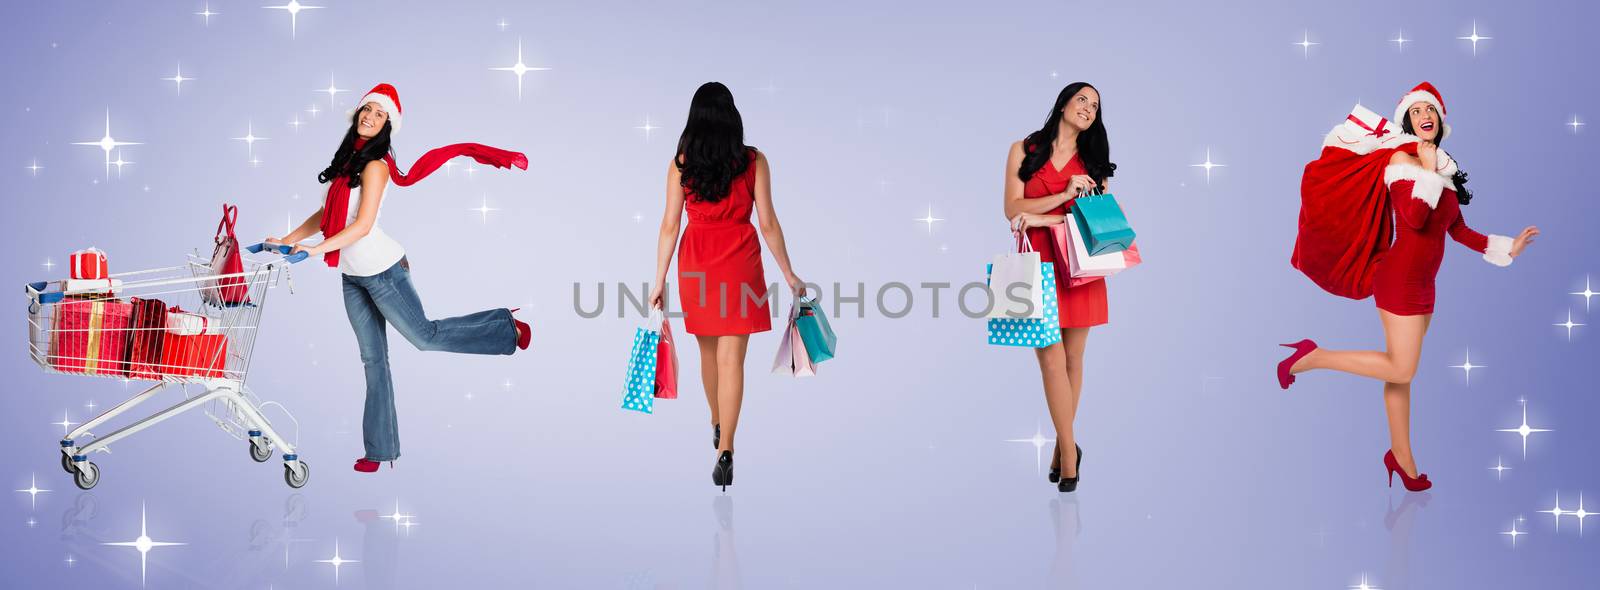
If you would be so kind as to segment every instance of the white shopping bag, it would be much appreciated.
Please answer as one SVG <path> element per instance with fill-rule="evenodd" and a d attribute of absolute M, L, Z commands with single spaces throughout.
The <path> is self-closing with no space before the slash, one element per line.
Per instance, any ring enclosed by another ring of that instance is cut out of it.
<path fill-rule="evenodd" d="M 1090 255 L 1080 230 L 1073 217 L 1069 212 L 1062 224 L 1070 242 L 1067 254 L 1071 278 L 1102 277 L 1113 275 L 1128 268 L 1128 257 L 1121 251 L 1095 255 Z"/>
<path fill-rule="evenodd" d="M 806 349 L 797 326 L 798 310 L 792 306 L 790 315 L 773 364 L 773 373 L 800 377 L 815 376 L 815 368 Z"/>
<path fill-rule="evenodd" d="M 988 287 L 993 304 L 986 318 L 1039 319 L 1045 316 L 1043 293 L 1040 287 L 1043 281 L 1040 255 L 1033 249 L 1024 232 L 1016 232 L 1017 252 L 996 255 L 991 263 Z"/>

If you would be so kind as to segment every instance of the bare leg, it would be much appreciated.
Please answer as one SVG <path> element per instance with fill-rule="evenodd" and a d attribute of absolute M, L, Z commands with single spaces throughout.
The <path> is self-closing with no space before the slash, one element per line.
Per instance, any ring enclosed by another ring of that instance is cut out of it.
<path fill-rule="evenodd" d="M 1410 383 L 1384 383 L 1384 399 L 1391 437 L 1391 449 L 1397 461 L 1410 477 L 1417 477 L 1419 472 L 1415 465 L 1410 438 L 1410 413 L 1411 387 Z M 1419 355 L 1423 337 L 1431 322 L 1431 315 L 1416 316 L 1422 318 L 1420 331 L 1415 333 L 1415 348 Z M 1389 326 L 1386 321 L 1386 329 L 1390 342 L 1391 349 L 1408 344 L 1395 341 L 1397 331 Z M 1408 331 L 1405 336 L 1412 336 Z"/>
<path fill-rule="evenodd" d="M 1065 349 L 1066 369 L 1071 387 L 1071 396 L 1069 420 L 1074 424 L 1080 401 L 1084 382 L 1084 365 L 1083 360 L 1090 328 L 1063 328 L 1063 342 Z M 1074 435 L 1067 438 L 1062 444 L 1062 456 L 1066 465 L 1070 465 L 1072 469 L 1064 469 L 1063 473 L 1069 477 L 1077 477 L 1076 467 L 1077 457 Z M 1073 432 L 1070 428 L 1068 432 Z"/>
<path fill-rule="evenodd" d="M 734 449 L 733 442 L 738 423 L 744 388 L 744 363 L 749 339 L 749 335 L 716 336 L 717 392 L 716 390 L 717 413 L 722 429 L 719 451 L 730 451 Z"/>
<path fill-rule="evenodd" d="M 1314 369 L 1329 369 L 1380 380 L 1389 383 L 1409 383 L 1414 375 L 1420 354 L 1421 343 L 1432 315 L 1402 316 L 1379 310 L 1379 314 L 1385 329 L 1387 345 L 1387 351 L 1360 351 L 1317 349 L 1296 362 L 1290 372 L 1299 373 Z"/>
<path fill-rule="evenodd" d="M 1056 432 L 1056 444 L 1062 458 L 1060 467 L 1064 477 L 1076 477 L 1076 470 L 1073 462 L 1067 460 L 1073 439 L 1072 429 L 1074 400 L 1072 391 L 1073 387 L 1067 369 L 1067 356 L 1063 343 L 1056 343 L 1043 348 L 1035 349 L 1039 364 L 1047 406 Z"/>
<path fill-rule="evenodd" d="M 715 425 L 719 424 L 718 416 L 717 375 L 717 337 L 696 335 L 699 351 L 702 381 L 710 411 L 711 424 Z"/>

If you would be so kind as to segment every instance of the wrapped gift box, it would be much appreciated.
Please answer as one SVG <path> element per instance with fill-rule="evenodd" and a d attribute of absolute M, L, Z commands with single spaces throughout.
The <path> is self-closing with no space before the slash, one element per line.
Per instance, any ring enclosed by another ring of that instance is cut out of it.
<path fill-rule="evenodd" d="M 107 258 L 104 252 L 95 247 L 74 251 L 70 256 L 70 275 L 72 279 L 104 279 L 109 277 Z"/>
<path fill-rule="evenodd" d="M 204 315 L 189 313 L 175 307 L 167 312 L 166 327 L 161 346 L 161 363 L 158 368 L 164 375 L 222 378 L 227 359 L 227 338 L 220 326 Z"/>
<path fill-rule="evenodd" d="M 92 374 L 124 374 L 127 366 L 123 358 L 132 306 L 128 303 L 112 300 L 65 299 L 57 305 L 52 325 L 49 357 L 51 365 L 62 371 Z"/>

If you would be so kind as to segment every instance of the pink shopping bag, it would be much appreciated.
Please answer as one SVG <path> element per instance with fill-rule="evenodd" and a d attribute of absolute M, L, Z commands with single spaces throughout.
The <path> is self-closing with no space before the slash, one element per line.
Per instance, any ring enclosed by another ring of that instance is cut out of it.
<path fill-rule="evenodd" d="M 663 316 L 660 328 L 660 338 L 658 342 L 658 351 L 656 362 L 654 397 L 664 399 L 676 399 L 678 395 L 678 363 L 676 355 L 676 346 L 667 319 Z"/>

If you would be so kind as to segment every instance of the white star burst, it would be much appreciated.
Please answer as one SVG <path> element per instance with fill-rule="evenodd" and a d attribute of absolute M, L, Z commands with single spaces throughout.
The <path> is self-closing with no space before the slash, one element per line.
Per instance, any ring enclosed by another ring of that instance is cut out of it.
<path fill-rule="evenodd" d="M 46 272 L 50 272 L 56 264 L 51 259 L 47 258 L 45 262 L 41 264 L 46 270 Z"/>
<path fill-rule="evenodd" d="M 1541 510 L 1537 512 L 1552 514 L 1555 521 L 1555 531 L 1559 533 L 1560 517 L 1564 514 L 1571 513 L 1562 509 L 1560 505 L 1560 500 L 1559 491 L 1556 491 L 1555 504 L 1553 508 L 1548 510 Z"/>
<path fill-rule="evenodd" d="M 337 94 L 343 92 L 349 92 L 349 90 L 337 88 L 335 84 L 333 75 L 330 73 L 330 83 L 327 88 L 314 90 L 316 92 L 328 93 L 330 100 L 330 108 L 336 108 L 335 99 Z M 312 109 L 308 109 L 315 118 L 317 111 L 314 104 Z"/>
<path fill-rule="evenodd" d="M 266 9 L 277 9 L 286 11 L 291 17 L 291 37 L 294 38 L 297 34 L 297 16 L 300 11 L 323 8 L 322 6 L 302 5 L 296 0 L 291 0 L 287 4 L 275 6 L 262 6 Z"/>
<path fill-rule="evenodd" d="M 78 423 L 70 421 L 66 411 L 64 410 L 62 422 L 51 423 L 55 425 L 63 426 L 64 436 L 70 433 L 70 427 Z"/>
<path fill-rule="evenodd" d="M 480 214 L 482 218 L 482 222 L 486 225 L 488 214 L 491 212 L 500 210 L 497 208 L 492 208 L 487 205 L 487 198 L 484 194 L 482 204 L 478 207 L 474 208 L 470 208 L 467 210 L 476 212 Z"/>
<path fill-rule="evenodd" d="M 1396 39 L 1391 39 L 1390 42 L 1396 42 L 1399 51 L 1403 52 L 1403 48 L 1405 43 L 1413 41 L 1413 40 L 1404 38 L 1403 33 L 1403 29 L 1401 29 L 1397 35 Z"/>
<path fill-rule="evenodd" d="M 173 76 L 162 78 L 162 80 L 171 81 L 176 84 L 178 96 L 181 96 L 181 86 L 183 82 L 196 80 L 193 78 L 183 76 L 181 72 L 181 62 L 177 65 L 176 72 Z"/>
<path fill-rule="evenodd" d="M 1309 54 L 1309 49 L 1311 46 L 1320 45 L 1320 43 L 1309 41 L 1309 30 L 1303 32 L 1303 40 L 1292 44 L 1294 45 L 1302 47 L 1303 53 L 1303 57 L 1308 58 Z"/>
<path fill-rule="evenodd" d="M 79 561 L 72 555 L 69 553 L 63 561 L 70 568 L 74 567 L 76 562 Z"/>
<path fill-rule="evenodd" d="M 647 142 L 650 140 L 652 131 L 656 129 L 660 129 L 661 127 L 652 125 L 651 121 L 648 115 L 646 115 L 643 125 L 634 127 L 635 129 L 639 129 L 644 131 Z"/>
<path fill-rule="evenodd" d="M 1586 275 L 1585 288 L 1582 292 L 1571 292 L 1570 295 L 1580 296 L 1584 297 L 1586 313 L 1589 311 L 1590 299 L 1596 295 L 1600 295 L 1600 292 L 1593 292 L 1590 285 L 1590 278 Z"/>
<path fill-rule="evenodd" d="M 52 491 L 50 490 L 37 488 L 36 474 L 34 474 L 29 488 L 14 490 L 19 493 L 29 493 L 33 509 L 36 508 L 37 495 L 40 493 L 47 493 Z"/>
<path fill-rule="evenodd" d="M 412 515 L 402 513 L 400 510 L 399 501 L 396 500 L 394 512 L 388 515 L 380 515 L 380 517 L 394 521 L 397 531 L 401 522 L 405 520 L 410 519 Z"/>
<path fill-rule="evenodd" d="M 293 118 L 288 124 L 297 132 L 301 126 L 305 123 L 300 120 L 296 114 Z"/>
<path fill-rule="evenodd" d="M 1513 521 L 1511 528 L 1509 531 L 1500 532 L 1499 534 L 1510 536 L 1513 549 L 1515 548 L 1517 539 L 1519 536 L 1528 535 L 1528 532 L 1517 530 L 1516 521 Z"/>
<path fill-rule="evenodd" d="M 1527 438 L 1533 433 L 1551 432 L 1551 429 L 1532 428 L 1528 423 L 1526 412 L 1526 402 L 1522 403 L 1522 422 L 1520 426 L 1514 428 L 1496 429 L 1500 432 L 1511 432 L 1519 434 L 1522 440 L 1522 450 L 1523 458 L 1526 459 Z"/>
<path fill-rule="evenodd" d="M 314 560 L 317 562 L 330 564 L 334 567 L 337 586 L 339 579 L 339 574 L 341 566 L 345 564 L 355 563 L 359 563 L 359 560 L 353 560 L 343 559 L 340 554 L 339 545 L 339 540 L 336 538 L 336 547 L 334 555 L 328 559 Z"/>
<path fill-rule="evenodd" d="M 1470 348 L 1467 348 L 1466 357 L 1463 363 L 1459 365 L 1454 365 L 1449 368 L 1458 368 L 1463 370 L 1465 374 L 1466 384 L 1470 387 L 1470 371 L 1476 368 L 1486 368 L 1486 366 L 1473 364 L 1470 360 Z"/>
<path fill-rule="evenodd" d="M 1580 492 L 1580 503 L 1576 511 L 1567 511 L 1567 514 L 1578 518 L 1580 523 L 1580 537 L 1583 536 L 1584 523 L 1587 517 L 1587 516 L 1599 514 L 1599 513 L 1588 512 L 1585 508 L 1584 503 L 1584 498 L 1582 492 Z"/>
<path fill-rule="evenodd" d="M 231 138 L 235 140 L 244 141 L 247 145 L 249 156 L 254 161 L 253 148 L 253 144 L 258 141 L 264 141 L 270 138 L 254 136 L 253 131 L 253 121 L 247 122 L 247 136 Z"/>
<path fill-rule="evenodd" d="M 546 71 L 551 69 L 547 67 L 529 67 L 524 63 L 522 51 L 522 41 L 519 37 L 517 48 L 517 60 L 513 65 L 504 67 L 491 67 L 490 70 L 497 71 L 508 71 L 514 73 L 517 78 L 518 97 L 519 101 L 522 99 L 523 77 L 527 72 L 534 71 Z"/>
<path fill-rule="evenodd" d="M 321 111 L 315 104 L 311 104 L 306 110 L 306 112 L 310 113 L 315 119 Z"/>
<path fill-rule="evenodd" d="M 1477 46 L 1480 41 L 1493 39 L 1492 37 L 1480 36 L 1476 26 L 1476 22 L 1474 20 L 1472 27 L 1472 31 L 1471 35 L 1458 37 L 1459 40 L 1467 40 L 1471 42 L 1473 55 L 1475 56 L 1477 51 Z"/>
<path fill-rule="evenodd" d="M 1573 134 L 1577 134 L 1581 127 L 1586 124 L 1580 121 L 1578 116 L 1574 114 L 1570 122 L 1565 123 L 1572 129 Z"/>
<path fill-rule="evenodd" d="M 209 6 L 207 2 L 202 12 L 197 12 L 193 14 L 202 16 L 204 19 L 205 26 L 209 27 L 209 17 L 221 14 L 216 12 L 210 11 Z"/>
<path fill-rule="evenodd" d="M 1210 184 L 1212 169 L 1220 167 L 1225 167 L 1227 165 L 1213 162 L 1209 148 L 1206 149 L 1206 159 L 1204 162 L 1197 164 L 1192 164 L 1189 166 L 1203 168 L 1205 171 L 1207 184 Z"/>
<path fill-rule="evenodd" d="M 1035 446 L 1036 452 L 1036 473 L 1040 472 L 1042 464 L 1042 449 L 1049 445 L 1055 444 L 1055 438 L 1045 438 L 1042 434 L 1042 427 L 1036 423 L 1036 432 L 1032 437 L 1025 439 L 1009 439 L 1004 442 L 1030 443 Z"/>
<path fill-rule="evenodd" d="M 1503 474 L 1503 471 L 1513 469 L 1510 467 L 1504 466 L 1501 458 L 1497 457 L 1497 465 L 1488 469 L 1496 471 L 1497 475 L 1497 481 L 1500 480 Z"/>
<path fill-rule="evenodd" d="M 109 171 L 111 164 L 111 160 L 110 156 L 113 149 L 121 146 L 136 145 L 142 145 L 142 143 L 136 142 L 127 142 L 119 141 L 113 138 L 110 128 L 109 110 L 107 108 L 105 122 L 105 134 L 101 139 L 91 142 L 74 142 L 73 145 L 82 145 L 97 146 L 101 148 L 104 154 L 105 162 L 105 177 L 109 180 Z"/>
<path fill-rule="evenodd" d="M 917 221 L 925 223 L 927 227 L 928 234 L 931 235 L 933 223 L 939 221 L 943 221 L 945 219 L 933 217 L 931 211 L 931 203 L 928 208 L 928 211 L 924 218 L 913 219 Z"/>
<path fill-rule="evenodd" d="M 38 165 L 36 157 L 30 165 L 25 167 L 25 168 L 30 170 L 32 176 L 37 177 L 38 171 L 45 167 Z"/>
<path fill-rule="evenodd" d="M 124 166 L 136 163 L 134 162 L 122 160 L 122 151 L 118 149 L 118 154 L 117 159 L 112 161 L 111 164 L 117 167 L 119 174 L 119 179 L 122 175 Z"/>
<path fill-rule="evenodd" d="M 502 17 L 497 24 L 501 32 L 504 32 L 509 25 L 509 23 Z"/>
<path fill-rule="evenodd" d="M 1349 590 L 1381 590 L 1380 588 L 1369 585 L 1366 574 L 1363 574 L 1360 585 L 1351 586 Z"/>
<path fill-rule="evenodd" d="M 132 541 L 103 543 L 101 545 L 131 547 L 139 551 L 141 559 L 141 586 L 145 583 L 147 560 L 147 553 L 156 547 L 179 546 L 187 544 L 180 542 L 166 542 L 153 540 L 148 536 L 146 523 L 145 508 L 141 505 L 141 531 L 139 537 Z"/>
<path fill-rule="evenodd" d="M 1566 333 L 1568 341 L 1571 342 L 1572 332 L 1572 328 L 1584 326 L 1587 324 L 1574 322 L 1572 319 L 1570 310 L 1569 308 L 1566 321 L 1562 323 L 1556 323 L 1552 325 L 1566 328 Z"/>

